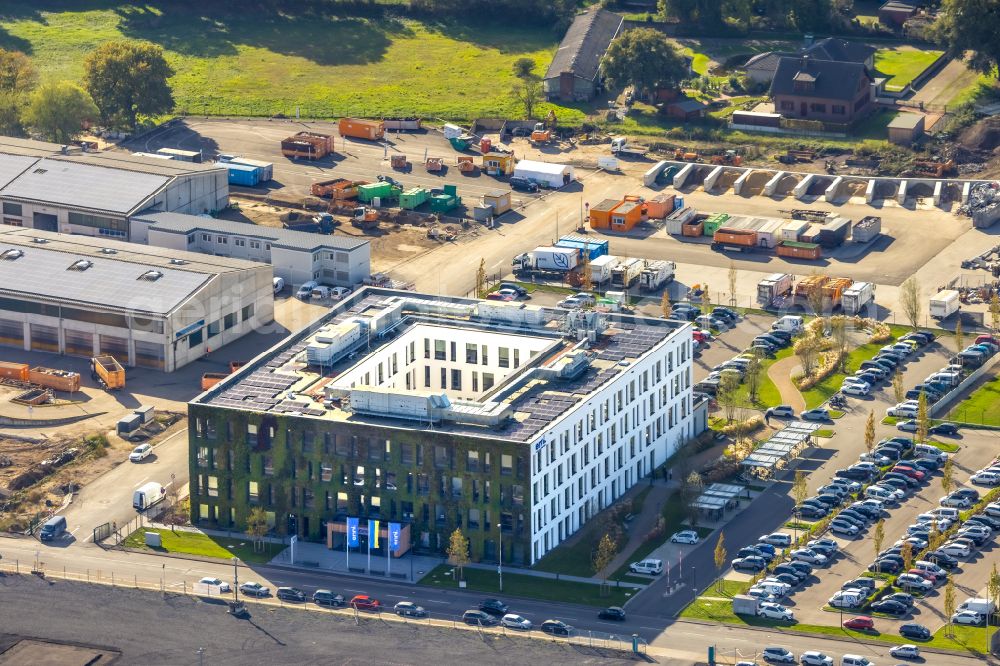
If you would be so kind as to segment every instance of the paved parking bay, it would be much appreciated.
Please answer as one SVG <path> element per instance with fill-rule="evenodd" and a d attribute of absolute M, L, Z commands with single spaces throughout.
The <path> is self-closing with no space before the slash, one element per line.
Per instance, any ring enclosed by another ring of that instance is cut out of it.
<path fill-rule="evenodd" d="M 822 446 L 804 455 L 796 467 L 807 472 L 807 486 L 811 494 L 831 480 L 835 471 L 852 464 L 864 450 L 864 429 L 870 410 L 876 414 L 876 439 L 904 435 L 893 426 L 880 424 L 886 408 L 896 402 L 890 382 L 883 382 L 871 395 L 864 398 L 849 398 L 845 415 L 831 424 L 836 434 Z M 810 624 L 835 624 L 840 622 L 839 614 L 821 610 L 828 599 L 847 581 L 859 576 L 875 558 L 870 528 L 853 540 L 834 537 L 842 546 L 841 553 L 826 568 L 817 568 L 814 575 L 783 603 L 794 610 L 797 621 Z M 961 448 L 954 456 L 954 480 L 961 483 L 1000 452 L 1000 434 L 987 431 L 963 431 L 958 437 L 941 439 L 957 443 Z M 886 519 L 884 548 L 888 548 L 905 533 L 906 527 L 914 522 L 916 515 L 937 506 L 943 494 L 939 472 L 922 485 L 904 504 L 891 510 Z M 964 562 L 956 577 L 956 603 L 960 603 L 968 596 L 981 596 L 996 550 L 993 542 Z M 908 388 L 922 381 L 927 375 L 945 365 L 952 351 L 937 342 L 921 349 L 909 359 L 903 370 L 904 385 Z M 944 624 L 943 591 L 938 589 L 919 602 L 913 615 L 905 620 L 921 622 L 934 630 Z M 776 512 L 782 519 L 759 523 L 758 533 L 786 529 L 781 526 L 789 518 L 787 513 Z M 790 493 L 792 472 L 788 470 L 773 488 L 780 493 Z M 749 542 L 734 542 L 727 532 L 727 545 L 732 554 Z M 878 618 L 877 626 L 895 626 L 904 621 Z M 729 571 L 728 578 L 745 581 L 750 576 Z M 781 506 L 791 507 L 792 501 L 788 498 Z"/>

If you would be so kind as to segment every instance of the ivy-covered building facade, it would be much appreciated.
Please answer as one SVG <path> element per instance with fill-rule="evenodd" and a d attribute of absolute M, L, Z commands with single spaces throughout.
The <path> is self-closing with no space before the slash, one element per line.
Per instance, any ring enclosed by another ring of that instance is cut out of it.
<path fill-rule="evenodd" d="M 251 362 L 189 404 L 191 504 L 192 521 L 205 526 L 244 529 L 249 512 L 261 507 L 274 532 L 326 543 L 331 549 L 345 548 L 348 518 L 381 521 L 379 548 L 384 548 L 386 523 L 401 523 L 405 534 L 400 552 L 445 553 L 451 532 L 460 528 L 469 540 L 472 561 L 497 561 L 531 566 L 650 473 L 705 427 L 705 407 L 694 402 L 691 389 L 691 335 L 688 325 L 663 320 L 366 289 L 337 305 L 330 313 Z M 368 537 L 362 527 L 361 548 Z"/>

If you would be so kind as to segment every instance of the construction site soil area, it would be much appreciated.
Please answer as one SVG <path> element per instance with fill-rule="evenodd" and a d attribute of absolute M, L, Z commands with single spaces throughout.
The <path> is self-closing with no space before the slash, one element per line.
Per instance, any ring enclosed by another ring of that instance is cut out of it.
<path fill-rule="evenodd" d="M 366 238 L 372 243 L 372 272 L 388 272 L 401 262 L 406 261 L 440 245 L 445 237 L 452 236 L 459 238 L 478 233 L 478 225 L 462 225 L 459 221 L 446 218 L 443 222 L 432 216 L 403 211 L 397 213 L 384 209 L 381 213 L 378 228 L 363 230 L 351 225 L 349 216 L 334 214 L 336 223 L 334 235 Z M 279 197 L 272 197 L 266 202 L 243 196 L 235 195 L 230 197 L 233 206 L 219 214 L 219 218 L 264 226 L 281 228 L 288 226 L 289 215 L 308 220 L 327 205 L 317 198 L 306 202 L 304 206 L 291 202 L 283 203 Z M 429 237 L 432 229 L 439 231 L 441 240 Z"/>

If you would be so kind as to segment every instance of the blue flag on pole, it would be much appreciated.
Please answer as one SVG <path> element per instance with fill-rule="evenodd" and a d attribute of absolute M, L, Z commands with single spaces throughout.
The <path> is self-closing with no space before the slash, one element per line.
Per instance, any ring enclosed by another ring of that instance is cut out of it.
<path fill-rule="evenodd" d="M 347 546 L 355 548 L 359 547 L 359 519 L 349 517 L 346 519 L 347 523 Z"/>
<path fill-rule="evenodd" d="M 400 550 L 401 532 L 401 524 L 390 522 L 388 525 L 388 530 L 389 548 L 391 552 L 397 552 Z"/>

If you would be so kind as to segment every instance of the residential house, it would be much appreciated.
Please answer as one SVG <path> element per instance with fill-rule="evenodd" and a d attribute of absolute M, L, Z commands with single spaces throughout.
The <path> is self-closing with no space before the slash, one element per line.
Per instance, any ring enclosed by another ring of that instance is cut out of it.
<path fill-rule="evenodd" d="M 874 70 L 874 48 L 865 44 L 837 38 L 827 38 L 814 42 L 807 36 L 807 43 L 798 53 L 788 52 L 767 52 L 758 54 L 750 58 L 744 66 L 745 72 L 750 80 L 757 83 L 769 83 L 773 80 L 780 58 L 808 56 L 814 59 L 862 63 L 870 69 Z"/>
<path fill-rule="evenodd" d="M 586 12 L 577 16 L 566 33 L 544 77 L 543 88 L 547 99 L 551 101 L 590 101 L 601 89 L 600 72 L 601 62 L 611 43 L 623 31 L 623 17 L 595 6 Z"/>
<path fill-rule="evenodd" d="M 836 123 L 850 123 L 869 114 L 874 106 L 872 91 L 873 75 L 863 63 L 819 60 L 804 56 L 799 58 L 781 58 L 769 91 L 776 111 L 786 118 L 805 119 Z"/>

